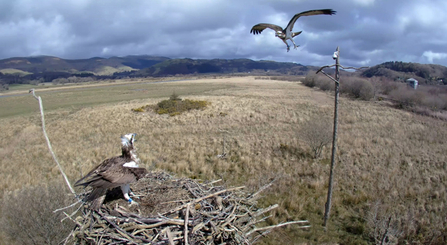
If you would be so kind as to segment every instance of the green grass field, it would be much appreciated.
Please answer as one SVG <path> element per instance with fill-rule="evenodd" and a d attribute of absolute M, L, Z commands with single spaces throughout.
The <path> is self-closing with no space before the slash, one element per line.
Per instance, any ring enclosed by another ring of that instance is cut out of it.
<path fill-rule="evenodd" d="M 148 83 L 142 83 L 104 84 L 93 87 L 86 87 L 73 85 L 65 86 L 52 86 L 48 88 L 42 88 L 37 86 L 27 85 L 21 85 L 11 86 L 11 90 L 16 92 L 15 96 L 0 98 L 0 118 L 26 114 L 39 113 L 38 103 L 28 91 L 32 88 L 36 88 L 36 95 L 41 96 L 45 111 L 51 111 L 57 109 L 75 109 L 102 104 L 143 99 L 148 98 L 160 98 L 167 97 L 175 92 L 181 95 L 190 95 L 199 94 L 211 90 L 223 89 L 229 86 L 221 83 L 197 84 L 193 83 L 186 85 L 178 86 L 178 83 L 174 82 L 153 83 L 149 81 Z M 23 93 L 16 93 L 23 90 Z"/>
<path fill-rule="evenodd" d="M 21 91 L 26 92 L 30 89 L 36 87 L 35 85 L 27 84 L 13 84 L 9 85 L 9 90 L 7 91 L 1 91 L 4 92 L 6 94 L 8 94 L 10 92 L 17 91 Z"/>
<path fill-rule="evenodd" d="M 310 119 L 333 116 L 333 95 L 294 82 L 254 79 L 252 76 L 159 83 L 135 83 L 116 86 L 74 87 L 58 90 L 36 91 L 42 98 L 46 113 L 47 129 L 54 150 L 71 181 L 75 180 L 106 158 L 120 154 L 119 136 L 126 133 L 138 133 L 136 145 L 143 166 L 149 169 L 161 169 L 182 177 L 198 178 L 206 180 L 221 179 L 229 186 L 246 185 L 249 191 L 255 191 L 274 178 L 278 179 L 259 201 L 260 206 L 280 204 L 266 224 L 270 225 L 292 220 L 308 219 L 313 227 L 308 230 L 300 230 L 293 226 L 277 229 L 266 237 L 260 244 L 375 244 L 388 227 L 391 241 L 397 241 L 401 244 L 443 244 L 447 230 L 445 219 L 447 215 L 447 157 L 445 145 L 447 138 L 447 122 L 413 114 L 386 106 L 379 102 L 353 100 L 341 97 L 340 102 L 338 153 L 336 159 L 334 197 L 328 231 L 324 232 L 322 221 L 327 192 L 330 152 L 325 148 L 321 159 L 312 159 L 310 148 L 301 136 L 301 131 Z M 41 129 L 40 116 L 37 101 L 30 95 L 0 98 L 0 159 L 2 200 L 6 201 L 10 191 L 62 179 L 48 151 Z M 175 93 L 184 99 L 203 100 L 211 103 L 205 110 L 195 110 L 172 117 L 151 112 L 135 113 L 132 109 L 155 104 Z M 222 143 L 225 138 L 227 159 L 220 159 L 216 156 L 222 153 Z"/>
<path fill-rule="evenodd" d="M 18 74 L 22 76 L 30 74 L 32 74 L 32 73 L 17 69 L 10 68 L 8 69 L 1 69 L 0 72 L 4 74 Z"/>

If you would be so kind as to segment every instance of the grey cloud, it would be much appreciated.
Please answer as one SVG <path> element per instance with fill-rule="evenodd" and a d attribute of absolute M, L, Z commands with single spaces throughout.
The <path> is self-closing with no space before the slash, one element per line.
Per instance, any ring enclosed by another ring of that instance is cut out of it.
<path fill-rule="evenodd" d="M 44 0 L 40 1 L 24 0 L 13 1 L 0 0 L 0 44 L 3 48 L 0 52 L 0 59 L 13 56 L 52 55 L 67 58 L 87 58 L 95 56 L 119 56 L 143 54 L 174 57 L 209 58 L 238 58 L 269 59 L 279 61 L 288 61 L 312 65 L 325 65 L 331 61 L 331 55 L 338 45 L 342 51 L 342 59 L 350 65 L 376 64 L 392 60 L 400 60 L 410 62 L 430 62 L 447 65 L 447 17 L 443 14 L 447 9 L 447 3 L 443 0 L 436 0 L 421 2 L 417 0 L 400 1 L 352 0 L 338 2 L 319 0 L 259 0 L 196 0 L 192 1 L 170 0 L 136 1 L 102 0 L 91 1 L 83 0 Z M 284 27 L 293 15 L 301 11 L 330 7 L 338 12 L 335 16 L 312 16 L 300 18 L 295 26 L 295 31 L 303 29 L 303 33 L 293 39 L 301 47 L 286 53 L 286 48 L 282 41 L 274 37 L 274 32 L 268 29 L 256 37 L 248 32 L 254 24 L 276 20 L 283 23 L 274 23 Z"/>

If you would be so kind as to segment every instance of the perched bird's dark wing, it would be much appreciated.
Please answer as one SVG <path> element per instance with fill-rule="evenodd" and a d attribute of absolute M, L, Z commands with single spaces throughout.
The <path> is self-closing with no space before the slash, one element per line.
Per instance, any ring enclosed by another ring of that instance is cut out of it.
<path fill-rule="evenodd" d="M 97 189 L 93 189 L 91 193 L 86 197 L 82 200 L 85 201 L 92 201 L 106 194 L 107 190 L 106 188 L 95 188 Z"/>
<path fill-rule="evenodd" d="M 113 167 L 99 171 L 94 172 L 86 179 L 81 183 L 77 183 L 76 186 L 82 185 L 86 187 L 86 186 L 90 186 L 94 188 L 112 188 L 120 186 L 126 184 L 132 183 L 142 178 L 147 174 L 147 170 L 144 168 L 131 168 L 120 166 L 113 166 Z"/>
<path fill-rule="evenodd" d="M 333 15 L 337 12 L 331 9 L 321 9 L 319 10 L 311 10 L 302 12 L 295 15 L 289 22 L 286 28 L 284 29 L 291 32 L 295 23 L 298 18 L 302 16 L 321 15 Z"/>
<path fill-rule="evenodd" d="M 117 156 L 105 160 L 100 164 L 94 168 L 88 173 L 83 177 L 77 181 L 76 180 L 75 186 L 81 186 L 81 185 L 85 187 L 90 185 L 91 182 L 101 178 L 100 172 L 101 173 L 111 168 L 117 167 L 119 166 L 113 166 L 120 163 L 120 158 L 121 160 L 122 156 Z"/>
<path fill-rule="evenodd" d="M 106 160 L 91 171 L 84 177 L 77 181 L 75 185 L 77 186 L 81 185 L 85 187 L 89 186 L 93 188 L 92 192 L 88 196 L 83 199 L 83 201 L 92 201 L 91 208 L 97 211 L 104 201 L 107 189 L 113 188 L 134 182 L 135 182 L 144 177 L 149 172 L 144 168 L 124 167 L 125 161 L 122 157 L 115 157 Z"/>
<path fill-rule="evenodd" d="M 145 176 L 148 171 L 144 168 L 125 167 L 123 166 L 128 160 L 121 156 L 117 156 L 104 160 L 101 164 L 97 166 L 82 178 L 78 180 L 75 184 L 75 186 L 83 186 L 85 187 L 90 186 L 96 188 L 113 188 L 125 184 L 132 183 Z"/>
<path fill-rule="evenodd" d="M 111 169 L 102 173 L 101 172 L 102 179 L 103 179 L 110 183 L 110 185 L 115 186 L 115 185 L 120 186 L 120 185 L 132 183 L 138 180 L 143 177 L 147 174 L 147 170 L 144 168 L 134 168 L 122 167 L 118 169 Z"/>
<path fill-rule="evenodd" d="M 282 27 L 281 27 L 277 25 L 265 23 L 259 23 L 261 24 L 254 25 L 251 30 L 250 33 L 256 34 L 260 34 L 264 29 L 269 28 L 273 30 L 281 32 L 283 31 Z"/>

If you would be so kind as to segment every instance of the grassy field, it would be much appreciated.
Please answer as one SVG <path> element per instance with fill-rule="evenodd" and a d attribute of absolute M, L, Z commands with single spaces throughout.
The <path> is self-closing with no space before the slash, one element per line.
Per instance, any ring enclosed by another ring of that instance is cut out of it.
<path fill-rule="evenodd" d="M 73 181 L 106 158 L 120 154 L 119 135 L 136 132 L 138 152 L 144 166 L 149 169 L 162 169 L 180 176 L 209 180 L 221 178 L 229 185 L 245 185 L 253 192 L 273 179 L 277 180 L 260 201 L 260 205 L 279 203 L 279 207 L 267 223 L 274 224 L 290 220 L 307 219 L 313 224 L 310 230 L 304 231 L 291 227 L 279 229 L 271 233 L 261 244 L 319 244 L 323 243 L 358 244 L 374 243 L 381 230 L 393 231 L 401 244 L 408 240 L 412 244 L 441 244 L 446 235 L 447 199 L 446 189 L 447 173 L 447 158 L 445 143 L 447 139 L 447 122 L 415 115 L 382 105 L 378 102 L 356 101 L 340 98 L 340 126 L 332 212 L 327 233 L 321 225 L 326 197 L 330 152 L 326 148 L 321 159 L 312 159 L 310 147 L 300 137 L 302 127 L 310 119 L 333 116 L 333 98 L 331 94 L 308 88 L 298 83 L 237 77 L 235 78 L 207 79 L 161 83 L 139 83 L 116 86 L 84 87 L 36 92 L 41 96 L 46 110 L 47 130 L 55 152 L 69 177 Z M 10 191 L 62 178 L 48 151 L 42 134 L 37 101 L 31 95 L 0 98 L 0 162 L 1 171 L 0 189 L 3 197 Z M 153 112 L 135 113 L 131 109 L 154 104 L 168 97 L 174 92 L 184 99 L 205 100 L 212 103 L 206 110 L 194 111 L 173 117 L 157 114 Z M 222 143 L 225 138 L 227 159 L 216 158 L 222 151 Z"/>
<path fill-rule="evenodd" d="M 12 74 L 27 75 L 32 73 L 28 72 L 22 70 L 10 68 L 6 69 L 1 69 L 0 72 L 4 74 Z"/>
<path fill-rule="evenodd" d="M 48 86 L 44 88 L 38 86 L 26 85 L 20 85 L 18 89 L 14 89 L 9 93 L 4 93 L 7 97 L 1 98 L 0 109 L 0 118 L 33 113 L 38 112 L 38 105 L 33 97 L 28 92 L 29 89 L 36 88 L 36 94 L 42 97 L 43 101 L 44 109 L 50 111 L 58 109 L 67 109 L 74 110 L 90 106 L 95 106 L 100 104 L 148 98 L 158 98 L 167 97 L 174 92 L 181 94 L 199 94 L 210 89 L 217 89 L 226 87 L 224 83 L 202 84 L 191 84 L 191 86 L 182 86 L 177 88 L 176 83 L 172 82 L 157 83 L 157 80 L 149 80 L 146 82 L 139 81 L 135 82 L 106 83 L 83 85 Z"/>

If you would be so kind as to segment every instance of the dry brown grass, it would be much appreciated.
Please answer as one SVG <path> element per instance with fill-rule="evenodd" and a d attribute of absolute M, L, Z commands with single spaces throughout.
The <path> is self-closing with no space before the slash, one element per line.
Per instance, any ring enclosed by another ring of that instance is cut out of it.
<path fill-rule="evenodd" d="M 70 220 L 60 221 L 66 216 L 61 212 L 53 213 L 53 210 L 67 206 L 74 201 L 74 197 L 67 195 L 68 190 L 61 181 L 54 181 L 51 183 L 47 183 L 32 187 L 25 187 L 13 193 L 9 193 L 6 198 L 2 199 L 0 226 L 1 231 L 7 235 L 1 238 L 0 244 L 60 244 L 67 236 L 73 228 L 73 224 Z M 73 212 L 73 209 L 65 209 L 65 211 L 69 211 Z"/>
<path fill-rule="evenodd" d="M 446 189 L 447 173 L 447 156 L 444 151 L 447 138 L 447 123 L 437 120 L 382 106 L 375 102 L 354 101 L 344 98 L 340 99 L 339 147 L 335 171 L 335 183 L 332 213 L 328 232 L 324 233 L 321 225 L 326 195 L 330 152 L 326 149 L 321 159 L 315 160 L 309 155 L 310 150 L 300 137 L 300 128 L 306 121 L 319 115 L 332 116 L 333 98 L 329 93 L 314 90 L 297 83 L 269 80 L 258 80 L 249 77 L 177 82 L 175 88 L 182 98 L 208 101 L 212 104 L 204 111 L 193 111 L 173 117 L 147 113 L 134 113 L 131 109 L 159 102 L 155 85 L 147 84 L 148 98 L 73 109 L 67 108 L 47 111 L 47 130 L 55 152 L 70 179 L 76 179 L 104 159 L 119 154 L 119 135 L 136 131 L 138 152 L 144 167 L 164 169 L 180 176 L 205 179 L 223 178 L 229 185 L 246 185 L 254 190 L 276 177 L 281 176 L 260 202 L 266 205 L 279 202 L 280 206 L 268 223 L 276 223 L 288 220 L 307 219 L 312 223 L 311 231 L 300 231 L 292 227 L 276 230 L 262 244 L 340 243 L 349 244 L 367 243 L 369 231 L 366 220 L 373 204 L 380 200 L 383 208 L 382 213 L 393 212 L 403 232 L 400 238 L 423 243 L 432 239 L 435 244 L 442 239 L 437 235 L 446 233 L 447 201 Z M 8 191 L 61 178 L 48 152 L 40 127 L 40 119 L 37 108 L 35 114 L 0 119 L 2 135 L 0 139 L 0 165 L 2 169 L 1 190 Z M 178 91 L 193 86 L 201 89 L 200 93 L 185 96 Z M 220 159 L 216 156 L 222 153 L 223 133 L 219 130 L 225 130 L 227 159 Z"/>

